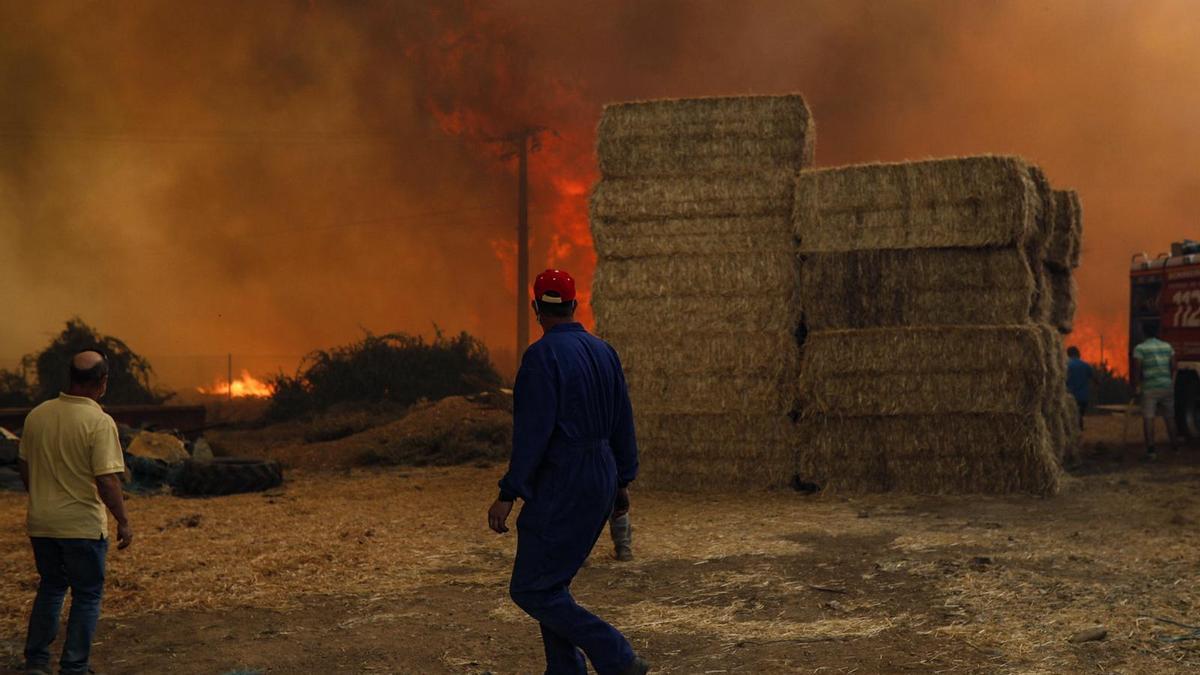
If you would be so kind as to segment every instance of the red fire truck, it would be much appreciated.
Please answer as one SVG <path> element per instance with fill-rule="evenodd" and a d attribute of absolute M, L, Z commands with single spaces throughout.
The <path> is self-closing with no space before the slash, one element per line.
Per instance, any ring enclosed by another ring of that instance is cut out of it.
<path fill-rule="evenodd" d="M 1175 386 L 1176 417 L 1181 432 L 1192 438 L 1200 438 L 1200 357 L 1200 242 L 1186 240 L 1172 244 L 1170 254 L 1163 253 L 1152 259 L 1144 253 L 1133 256 L 1131 270 L 1129 361 L 1132 367 L 1132 349 L 1145 339 L 1142 327 L 1148 323 L 1158 324 L 1160 338 L 1173 346 L 1178 364 L 1178 373 Z"/>

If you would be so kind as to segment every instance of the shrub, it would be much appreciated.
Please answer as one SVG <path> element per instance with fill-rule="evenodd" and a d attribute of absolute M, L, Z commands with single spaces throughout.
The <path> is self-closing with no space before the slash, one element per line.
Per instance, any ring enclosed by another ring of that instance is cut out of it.
<path fill-rule="evenodd" d="M 498 387 L 501 381 L 482 342 L 464 332 L 448 339 L 439 330 L 432 342 L 402 333 L 379 335 L 368 334 L 358 342 L 328 350 L 318 350 L 307 356 L 294 376 L 279 375 L 272 379 L 273 393 L 266 415 L 269 420 L 282 420 L 322 411 L 340 403 L 391 402 L 407 406 L 423 399 L 436 400 L 447 396 L 467 394 Z"/>
<path fill-rule="evenodd" d="M 154 371 L 148 360 L 136 353 L 118 338 L 101 334 L 76 316 L 67 321 L 65 329 L 40 353 L 27 355 L 22 359 L 26 367 L 35 369 L 37 381 L 32 402 L 40 402 L 55 397 L 68 386 L 70 361 L 77 352 L 92 349 L 100 350 L 107 355 L 109 366 L 109 384 L 104 400 L 105 404 L 160 404 L 174 395 L 151 387 L 150 379 Z"/>

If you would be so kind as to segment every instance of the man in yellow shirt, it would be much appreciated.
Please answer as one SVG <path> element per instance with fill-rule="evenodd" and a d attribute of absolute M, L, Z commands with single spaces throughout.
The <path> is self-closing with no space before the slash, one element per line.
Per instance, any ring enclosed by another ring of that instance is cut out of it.
<path fill-rule="evenodd" d="M 25 652 L 26 668 L 29 673 L 50 673 L 50 647 L 57 635 L 63 602 L 68 588 L 73 596 L 59 669 L 61 673 L 88 673 L 89 654 L 99 615 L 104 583 L 108 528 L 105 505 L 117 520 L 118 548 L 123 550 L 134 538 L 124 507 L 120 478 L 125 469 L 115 421 L 97 404 L 108 386 L 108 362 L 102 353 L 90 350 L 77 353 L 70 364 L 70 383 L 67 391 L 33 409 L 25 420 L 19 453 L 19 471 L 29 493 L 28 528 L 40 581 L 29 621 Z"/>

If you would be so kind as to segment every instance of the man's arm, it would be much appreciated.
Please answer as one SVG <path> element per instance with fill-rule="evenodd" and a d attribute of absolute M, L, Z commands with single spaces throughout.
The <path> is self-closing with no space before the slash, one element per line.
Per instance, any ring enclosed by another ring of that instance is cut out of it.
<path fill-rule="evenodd" d="M 21 480 L 27 492 L 29 491 L 30 483 L 28 463 L 23 459 L 18 459 L 18 469 Z"/>
<path fill-rule="evenodd" d="M 518 374 L 514 389 L 514 416 L 513 444 L 508 473 L 500 480 L 500 500 L 512 502 L 517 497 L 527 500 L 531 498 L 534 477 L 548 446 L 556 424 L 557 403 L 557 387 L 552 374 L 523 364 Z"/>
<path fill-rule="evenodd" d="M 506 522 L 517 496 L 528 501 L 532 494 L 533 481 L 556 425 L 557 403 L 557 387 L 552 375 L 524 362 L 519 369 L 514 389 L 514 422 L 513 445 L 508 473 L 499 481 L 500 494 L 488 511 L 488 526 L 500 535 L 508 531 Z M 527 351 L 526 360 L 531 357 Z"/>
<path fill-rule="evenodd" d="M 113 473 L 95 477 L 99 497 L 112 513 L 118 524 L 118 549 L 124 549 L 132 543 L 133 534 L 126 512 L 120 478 L 121 474 Z"/>

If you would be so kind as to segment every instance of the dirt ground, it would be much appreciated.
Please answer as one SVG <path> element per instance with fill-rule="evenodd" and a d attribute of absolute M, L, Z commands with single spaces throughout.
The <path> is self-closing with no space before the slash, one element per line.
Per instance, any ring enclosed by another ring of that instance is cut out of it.
<path fill-rule="evenodd" d="M 577 598 L 622 629 L 660 673 L 1185 673 L 1200 669 L 1200 639 L 1170 640 L 1200 633 L 1161 620 L 1200 625 L 1200 535 L 1200 450 L 1185 450 L 1142 465 L 1121 417 L 1089 418 L 1088 456 L 1058 497 L 807 497 L 794 493 L 704 496 L 634 491 L 635 562 L 617 563 L 603 539 L 573 587 Z M 105 673 L 266 673 L 535 673 L 542 669 L 536 626 L 509 602 L 504 589 L 516 539 L 487 532 L 484 515 L 503 467 L 492 467 L 294 471 L 281 491 L 208 500 L 136 496 L 129 504 L 138 538 L 130 550 L 111 553 L 106 605 L 94 652 L 96 670 Z M 16 666 L 36 579 L 23 529 L 24 495 L 0 492 L 0 663 Z M 1108 631 L 1104 640 L 1074 644 L 1068 638 L 1098 624 Z"/>

